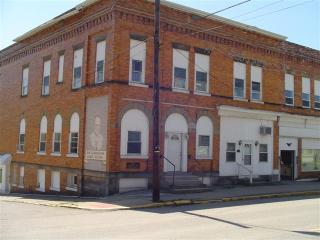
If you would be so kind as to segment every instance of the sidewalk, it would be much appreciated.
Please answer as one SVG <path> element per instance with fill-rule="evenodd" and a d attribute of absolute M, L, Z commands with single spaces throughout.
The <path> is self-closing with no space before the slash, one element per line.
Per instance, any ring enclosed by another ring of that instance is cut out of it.
<path fill-rule="evenodd" d="M 184 205 L 189 204 L 196 204 L 216 202 L 246 200 L 264 198 L 285 197 L 292 196 L 315 195 L 320 195 L 320 181 L 315 181 L 313 182 L 282 182 L 275 185 L 253 186 L 244 186 L 214 187 L 210 192 L 186 194 L 179 194 L 161 193 L 161 202 L 155 203 L 151 202 L 152 196 L 151 191 L 144 191 L 127 193 L 114 195 L 103 198 L 90 198 L 58 196 L 23 194 L 16 194 L 0 195 L 0 201 L 25 203 L 57 207 L 64 207 L 88 210 L 98 210 L 113 211 L 127 209 L 134 209 L 155 207 Z"/>

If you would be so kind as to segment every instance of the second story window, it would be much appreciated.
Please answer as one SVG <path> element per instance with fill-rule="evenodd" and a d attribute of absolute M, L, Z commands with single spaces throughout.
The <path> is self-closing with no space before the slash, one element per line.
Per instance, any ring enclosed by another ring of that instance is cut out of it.
<path fill-rule="evenodd" d="M 294 104 L 294 76 L 290 74 L 285 74 L 285 104 L 288 105 L 293 106 Z"/>
<path fill-rule="evenodd" d="M 209 67 L 209 56 L 207 55 L 196 53 L 195 56 L 195 91 L 200 92 L 208 93 L 209 91 L 209 83 L 208 79 Z"/>
<path fill-rule="evenodd" d="M 261 101 L 262 97 L 261 91 L 262 77 L 262 68 L 257 66 L 251 66 L 251 99 L 255 101 Z"/>
<path fill-rule="evenodd" d="M 74 55 L 73 70 L 73 74 L 72 89 L 77 89 L 81 87 L 82 81 L 82 72 L 83 54 L 83 50 L 82 48 L 74 51 Z"/>
<path fill-rule="evenodd" d="M 45 153 L 46 149 L 47 130 L 47 120 L 46 116 L 43 116 L 40 123 L 40 129 L 39 146 L 39 153 Z"/>
<path fill-rule="evenodd" d="M 69 153 L 72 155 L 78 155 L 79 145 L 79 117 L 78 113 L 73 113 L 70 120 L 70 125 L 69 142 Z"/>
<path fill-rule="evenodd" d="M 20 121 L 19 136 L 17 150 L 19 152 L 24 152 L 25 140 L 25 132 L 26 124 L 25 119 L 23 119 Z"/>
<path fill-rule="evenodd" d="M 43 76 L 42 89 L 42 95 L 49 95 L 49 91 L 50 77 L 51 60 L 48 60 L 44 62 Z"/>
<path fill-rule="evenodd" d="M 315 80 L 314 83 L 314 108 L 316 109 L 320 109 L 320 80 Z"/>
<path fill-rule="evenodd" d="M 146 48 L 146 42 L 132 39 L 130 41 L 130 64 L 129 81 L 132 83 L 145 83 L 145 68 Z"/>
<path fill-rule="evenodd" d="M 189 56 L 189 52 L 184 50 L 173 48 L 173 89 L 177 89 L 186 90 L 188 89 L 188 70 Z"/>
<path fill-rule="evenodd" d="M 29 69 L 30 68 L 27 67 L 23 68 L 22 75 L 22 79 L 21 94 L 23 96 L 27 96 L 28 94 L 28 83 L 29 73 Z"/>
<path fill-rule="evenodd" d="M 58 72 L 58 83 L 62 83 L 63 81 L 64 64 L 64 56 L 62 53 L 59 57 Z"/>
<path fill-rule="evenodd" d="M 303 77 L 302 80 L 302 106 L 306 108 L 310 108 L 310 79 L 308 78 Z"/>
<path fill-rule="evenodd" d="M 245 90 L 246 72 L 246 65 L 243 63 L 238 62 L 234 62 L 234 67 L 233 71 L 234 77 L 234 98 L 243 99 L 245 98 Z"/>
<path fill-rule="evenodd" d="M 98 83 L 104 82 L 105 78 L 104 80 L 105 59 L 106 43 L 106 42 L 104 39 L 103 41 L 97 42 L 96 49 L 96 69 L 95 78 L 95 82 Z"/>

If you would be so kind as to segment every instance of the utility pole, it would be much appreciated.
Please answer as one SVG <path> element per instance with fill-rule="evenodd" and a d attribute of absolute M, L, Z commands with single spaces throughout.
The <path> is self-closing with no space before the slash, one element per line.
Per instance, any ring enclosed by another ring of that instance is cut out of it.
<path fill-rule="evenodd" d="M 160 40 L 160 0 L 155 0 L 155 4 L 154 39 L 154 73 L 153 96 L 153 193 L 152 198 L 153 202 L 158 202 L 160 199 L 160 160 L 159 162 L 160 157 L 159 134 L 159 62 Z"/>

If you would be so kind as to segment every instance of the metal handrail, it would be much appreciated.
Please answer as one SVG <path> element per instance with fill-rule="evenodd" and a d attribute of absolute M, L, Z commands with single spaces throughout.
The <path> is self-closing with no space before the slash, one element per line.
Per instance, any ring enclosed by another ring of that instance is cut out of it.
<path fill-rule="evenodd" d="M 202 169 L 200 161 L 195 158 L 196 159 L 194 159 L 198 166 L 198 170 L 199 169 L 201 174 L 202 184 L 203 184 L 204 177 L 202 171 Z"/>
<path fill-rule="evenodd" d="M 173 177 L 172 182 L 172 186 L 174 186 L 175 180 L 175 171 L 176 167 L 175 164 L 174 164 L 167 158 L 163 155 L 160 155 L 160 157 L 164 159 L 173 166 L 173 174 L 172 179 Z"/>
<path fill-rule="evenodd" d="M 240 170 L 239 172 L 240 167 L 241 167 L 249 172 L 250 176 L 250 184 L 254 183 L 253 182 L 253 171 L 245 166 L 238 162 L 236 162 L 239 168 L 238 169 L 238 174 L 240 178 Z"/>

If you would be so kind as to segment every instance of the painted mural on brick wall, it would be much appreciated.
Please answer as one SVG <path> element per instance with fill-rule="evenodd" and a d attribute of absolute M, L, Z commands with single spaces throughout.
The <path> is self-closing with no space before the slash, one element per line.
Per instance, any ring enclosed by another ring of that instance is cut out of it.
<path fill-rule="evenodd" d="M 91 170 L 102 171 L 106 171 L 106 154 L 107 124 L 107 118 L 108 98 L 105 96 L 101 97 L 87 99 L 86 114 L 86 120 L 85 153 L 85 169 Z"/>

